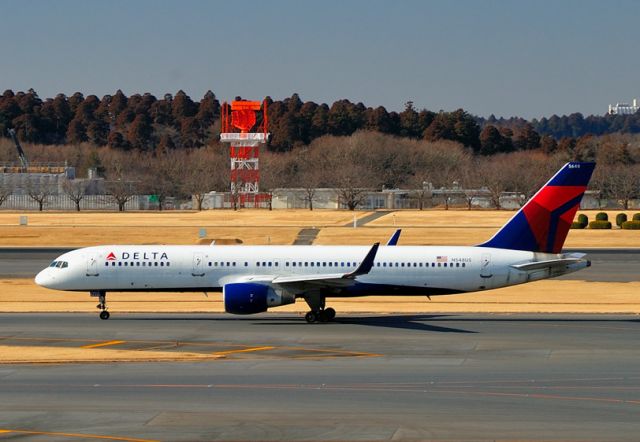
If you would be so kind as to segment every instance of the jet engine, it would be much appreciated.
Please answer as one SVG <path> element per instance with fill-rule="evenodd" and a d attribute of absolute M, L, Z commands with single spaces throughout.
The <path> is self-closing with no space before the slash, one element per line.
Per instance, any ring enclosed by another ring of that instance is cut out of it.
<path fill-rule="evenodd" d="M 234 314 L 252 314 L 265 312 L 268 308 L 295 303 L 295 296 L 281 290 L 275 290 L 269 285 L 253 283 L 230 283 L 223 286 L 223 299 L 226 312 Z"/>

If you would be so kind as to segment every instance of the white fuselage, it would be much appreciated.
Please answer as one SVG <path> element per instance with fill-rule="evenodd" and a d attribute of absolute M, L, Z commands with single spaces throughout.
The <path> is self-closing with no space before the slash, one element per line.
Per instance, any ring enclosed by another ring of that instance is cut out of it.
<path fill-rule="evenodd" d="M 217 290 L 231 282 L 270 281 L 275 276 L 315 275 L 345 273 L 355 270 L 371 247 L 364 246 L 129 246 L 116 245 L 83 248 L 61 255 L 56 261 L 66 264 L 46 268 L 36 276 L 36 283 L 52 289 L 78 291 L 208 291 Z M 560 256 L 523 251 L 478 247 L 382 246 L 377 252 L 373 267 L 368 274 L 357 276 L 353 286 L 330 291 L 326 296 L 354 296 L 378 294 L 419 295 L 433 295 L 477 291 L 507 286 L 561 275 L 586 267 L 587 261 L 572 264 L 562 268 L 525 271 L 511 267 L 515 265 L 555 258 Z"/>

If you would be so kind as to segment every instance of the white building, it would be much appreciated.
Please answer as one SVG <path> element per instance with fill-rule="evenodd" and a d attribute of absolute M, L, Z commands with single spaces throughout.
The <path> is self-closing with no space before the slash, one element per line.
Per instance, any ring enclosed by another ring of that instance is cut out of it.
<path fill-rule="evenodd" d="M 632 104 L 624 103 L 618 103 L 614 105 L 609 104 L 608 111 L 608 115 L 628 115 L 636 113 L 640 108 L 638 105 L 638 100 L 634 98 Z"/>

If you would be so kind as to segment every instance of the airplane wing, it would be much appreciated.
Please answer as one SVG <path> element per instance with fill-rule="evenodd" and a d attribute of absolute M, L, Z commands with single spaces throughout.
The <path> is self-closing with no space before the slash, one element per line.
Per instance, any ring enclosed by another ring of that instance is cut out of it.
<path fill-rule="evenodd" d="M 333 273 L 309 275 L 289 275 L 285 276 L 271 275 L 243 275 L 236 277 L 229 277 L 222 280 L 222 284 L 248 282 L 261 283 L 274 286 L 276 285 L 284 289 L 293 289 L 302 291 L 310 289 L 315 289 L 323 287 L 343 287 L 351 285 L 355 282 L 355 277 L 369 273 L 373 266 L 376 255 L 379 247 L 379 243 L 375 243 L 368 252 L 358 267 L 350 273 Z"/>
<path fill-rule="evenodd" d="M 401 233 L 401 229 L 397 229 L 392 236 L 391 236 L 386 245 L 389 246 L 393 246 L 397 245 Z"/>
<path fill-rule="evenodd" d="M 276 276 L 270 283 L 279 285 L 285 288 L 290 285 L 307 285 L 316 287 L 321 286 L 347 286 L 352 284 L 357 276 L 364 275 L 370 272 L 373 265 L 379 247 L 379 243 L 375 243 L 357 268 L 353 271 L 349 273 L 337 273 L 313 275 Z"/>

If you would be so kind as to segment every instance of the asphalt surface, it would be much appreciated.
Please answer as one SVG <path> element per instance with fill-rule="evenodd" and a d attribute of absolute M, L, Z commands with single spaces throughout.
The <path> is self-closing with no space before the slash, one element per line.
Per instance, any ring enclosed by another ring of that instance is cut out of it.
<path fill-rule="evenodd" d="M 640 280 L 640 249 L 569 249 L 564 252 L 576 252 L 587 253 L 592 262 L 592 267 L 558 278 L 563 279 L 609 282 L 627 282 Z M 0 248 L 0 278 L 28 278 L 33 277 L 41 270 L 50 264 L 55 258 L 72 249 L 54 248 Z"/>
<path fill-rule="evenodd" d="M 620 440 L 637 441 L 640 429 L 640 320 L 637 316 L 503 315 L 339 316 L 336 323 L 307 325 L 300 317 L 283 314 L 270 314 L 241 318 L 219 315 L 115 315 L 108 321 L 100 321 L 93 315 L 0 314 L 0 345 L 82 346 L 82 340 L 116 342 L 145 341 L 137 347 L 142 352 L 161 342 L 187 343 L 187 348 L 229 348 L 246 346 L 247 352 L 229 352 L 226 358 L 207 362 L 32 365 L 0 365 L 0 440 L 73 440 L 69 433 L 92 436 L 166 440 L 372 440 Z"/>

